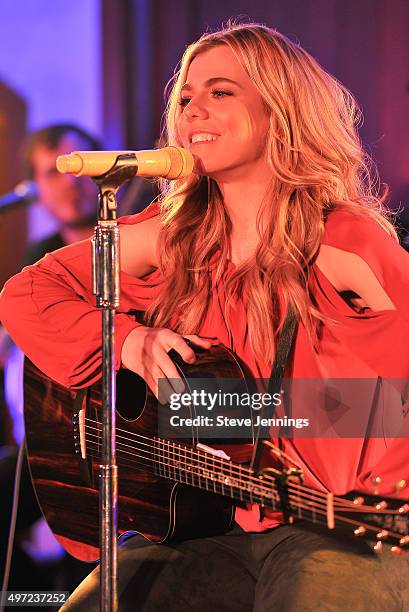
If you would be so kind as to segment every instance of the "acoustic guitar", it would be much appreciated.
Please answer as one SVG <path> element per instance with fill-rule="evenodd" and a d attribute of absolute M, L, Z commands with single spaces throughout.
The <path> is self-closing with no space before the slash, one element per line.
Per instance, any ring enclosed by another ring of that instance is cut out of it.
<path fill-rule="evenodd" d="M 116 441 L 118 472 L 118 534 L 139 533 L 153 542 L 163 542 L 225 533 L 233 524 L 235 505 L 250 502 L 281 512 L 286 523 L 301 520 L 324 525 L 328 528 L 374 539 L 378 549 L 383 541 L 391 544 L 394 551 L 403 551 L 409 544 L 409 502 L 396 498 L 388 498 L 356 492 L 341 496 L 312 489 L 303 484 L 301 471 L 295 469 L 283 470 L 272 468 L 255 473 L 245 463 L 252 439 L 225 447 L 223 451 L 198 439 L 197 429 L 192 426 L 191 439 L 182 441 L 158 436 L 158 402 L 142 379 L 130 371 L 122 370 L 117 375 L 117 424 Z M 63 547 L 80 560 L 93 561 L 99 558 L 98 487 L 102 429 L 101 422 L 101 386 L 97 384 L 80 392 L 65 387 L 51 380 L 26 359 L 24 381 L 26 442 L 29 465 L 38 500 L 48 524 Z M 186 364 L 174 354 L 174 360 L 183 378 L 211 376 L 239 380 L 246 385 L 246 373 L 234 354 L 221 344 L 206 351 L 195 348 L 197 358 L 195 364 Z M 265 447 L 277 455 L 277 451 L 267 440 Z M 194 409 L 190 407 L 187 412 L 194 418 Z"/>

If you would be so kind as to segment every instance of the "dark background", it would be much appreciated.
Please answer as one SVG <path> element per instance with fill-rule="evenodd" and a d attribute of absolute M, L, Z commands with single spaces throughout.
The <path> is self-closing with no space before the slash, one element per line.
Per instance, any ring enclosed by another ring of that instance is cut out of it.
<path fill-rule="evenodd" d="M 160 121 L 164 106 L 163 91 L 185 47 L 206 30 L 218 28 L 231 17 L 264 22 L 299 42 L 329 71 L 347 86 L 357 98 L 364 114 L 364 122 L 360 132 L 365 145 L 378 164 L 382 180 L 391 186 L 390 205 L 393 209 L 407 201 L 409 164 L 409 0 L 88 0 L 71 7 L 61 0 L 39 0 L 33 5 L 6 0 L 0 9 L 0 19 L 6 5 L 11 28 L 18 29 L 20 21 L 25 21 L 24 37 L 16 37 L 15 49 L 8 48 L 7 60 L 0 60 L 0 82 L 2 79 L 2 62 L 9 61 L 10 71 L 0 84 L 0 193 L 9 190 L 22 177 L 18 162 L 18 146 L 27 130 L 43 126 L 48 120 L 75 120 L 102 138 L 106 148 L 151 148 L 160 131 Z M 17 269 L 28 236 L 31 235 L 37 220 L 23 211 L 4 215 L 0 221 L 0 283 Z M 30 85 L 21 96 L 22 86 L 12 86 L 24 76 L 13 69 L 13 62 L 27 70 L 27 65 L 17 61 L 20 55 L 26 58 L 34 54 L 36 62 L 29 65 Z M 0 21 L 0 32 L 12 37 L 4 20 Z M 44 64 L 56 62 L 55 72 L 48 73 Z M 43 94 L 40 110 L 33 101 Z M 24 14 L 24 4 L 31 6 L 31 13 Z M 42 33 L 25 47 L 37 31 Z M 82 102 L 85 94 L 92 104 Z M 37 98 L 30 93 L 36 88 Z"/>

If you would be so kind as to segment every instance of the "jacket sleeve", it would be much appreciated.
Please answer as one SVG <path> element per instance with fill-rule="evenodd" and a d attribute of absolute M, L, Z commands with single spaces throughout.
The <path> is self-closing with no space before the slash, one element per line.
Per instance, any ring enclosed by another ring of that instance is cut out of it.
<path fill-rule="evenodd" d="M 329 216 L 323 243 L 355 254 L 366 262 L 389 297 L 395 308 L 375 312 L 367 311 L 363 314 L 358 314 L 341 305 L 342 299 L 334 292 L 327 291 L 327 298 L 320 297 L 320 309 L 334 321 L 329 323 L 331 330 L 338 342 L 346 344 L 352 352 L 371 368 L 375 375 L 385 379 L 402 393 L 402 415 L 407 412 L 408 398 L 406 397 L 409 377 L 409 255 L 375 220 L 345 212 L 336 212 Z M 356 488 L 374 493 L 374 478 L 381 478 L 377 488 L 380 494 L 397 495 L 396 483 L 403 480 L 407 482 L 399 493 L 409 498 L 409 416 L 404 416 L 401 430 L 394 439 L 384 439 L 385 451 L 370 469 L 357 475 Z M 320 274 L 321 281 L 328 284 L 328 280 Z"/>
<path fill-rule="evenodd" d="M 344 343 L 379 376 L 387 378 L 409 378 L 409 255 L 376 221 L 360 215 L 337 211 L 330 215 L 322 243 L 357 255 L 366 262 L 389 297 L 395 308 L 378 311 L 367 311 L 361 315 L 348 308 L 333 288 L 330 292 L 332 299 L 320 299 L 320 310 L 336 323 L 331 326 L 331 330 L 339 341 Z M 319 275 L 328 286 L 328 280 L 320 273 Z"/>
<path fill-rule="evenodd" d="M 25 268 L 6 283 L 0 297 L 0 318 L 12 338 L 27 356 L 46 374 L 63 385 L 74 388 L 85 387 L 100 379 L 102 374 L 101 333 L 103 312 L 95 307 L 95 298 L 92 294 L 91 240 L 87 240 L 66 247 L 47 255 L 34 265 Z M 120 306 L 115 316 L 116 370 L 122 365 L 120 359 L 123 342 L 131 330 L 138 326 L 133 311 L 145 309 L 159 290 L 159 272 L 155 271 L 143 279 L 137 279 L 121 273 L 121 285 Z M 136 223 L 157 213 L 157 208 L 151 207 L 132 218 L 124 218 L 123 223 Z"/>

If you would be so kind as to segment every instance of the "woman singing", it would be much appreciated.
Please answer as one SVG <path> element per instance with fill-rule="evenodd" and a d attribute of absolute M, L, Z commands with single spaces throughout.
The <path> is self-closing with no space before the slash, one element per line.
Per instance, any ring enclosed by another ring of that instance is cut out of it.
<path fill-rule="evenodd" d="M 356 130 L 358 111 L 351 94 L 304 50 L 274 30 L 255 24 L 244 24 L 206 35 L 187 48 L 170 94 L 166 115 L 167 142 L 190 150 L 196 161 L 194 174 L 165 185 L 159 203 L 151 204 L 143 213 L 121 220 L 121 304 L 116 319 L 117 368 L 126 368 L 142 376 L 157 396 L 159 379 L 168 379 L 173 390 L 178 391 L 178 372 L 168 353 L 172 348 L 187 362 L 195 362 L 194 345 L 208 349 L 214 339 L 235 351 L 256 378 L 269 378 L 279 337 L 289 307 L 299 320 L 287 372 L 295 379 L 366 378 L 370 379 L 407 378 L 409 371 L 409 257 L 397 243 L 395 231 L 382 210 Z M 365 540 L 340 539 L 302 525 L 281 525 L 277 516 L 262 516 L 257 506 L 249 505 L 236 510 L 236 526 L 227 535 L 156 545 L 136 535 L 119 549 L 119 582 L 120 610 L 226 611 L 397 610 L 409 609 L 409 570 L 407 557 L 376 554 Z M 100 316 L 91 293 L 90 244 L 86 241 L 51 253 L 7 282 L 0 301 L 0 317 L 15 341 L 37 366 L 56 381 L 73 388 L 86 387 L 101 378 Z M 351 437 L 340 439 L 311 438 L 282 440 L 283 449 L 302 467 L 306 483 L 320 491 L 341 494 L 356 489 L 373 493 L 375 481 L 380 493 L 393 496 L 399 479 L 402 498 L 409 495 L 408 443 L 401 439 Z M 99 574 L 96 569 L 71 597 L 64 610 L 97 610 Z M 130 311 L 145 310 L 144 324 L 137 323 Z"/>

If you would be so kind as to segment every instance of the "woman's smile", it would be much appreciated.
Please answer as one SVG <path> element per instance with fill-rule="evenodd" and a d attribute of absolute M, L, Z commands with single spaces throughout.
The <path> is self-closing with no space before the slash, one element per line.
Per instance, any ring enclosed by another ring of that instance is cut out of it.
<path fill-rule="evenodd" d="M 210 132 L 205 130 L 199 130 L 195 130 L 190 133 L 188 147 L 189 149 L 195 146 L 200 146 L 207 145 L 213 143 L 218 139 L 220 135 L 215 133 Z"/>

